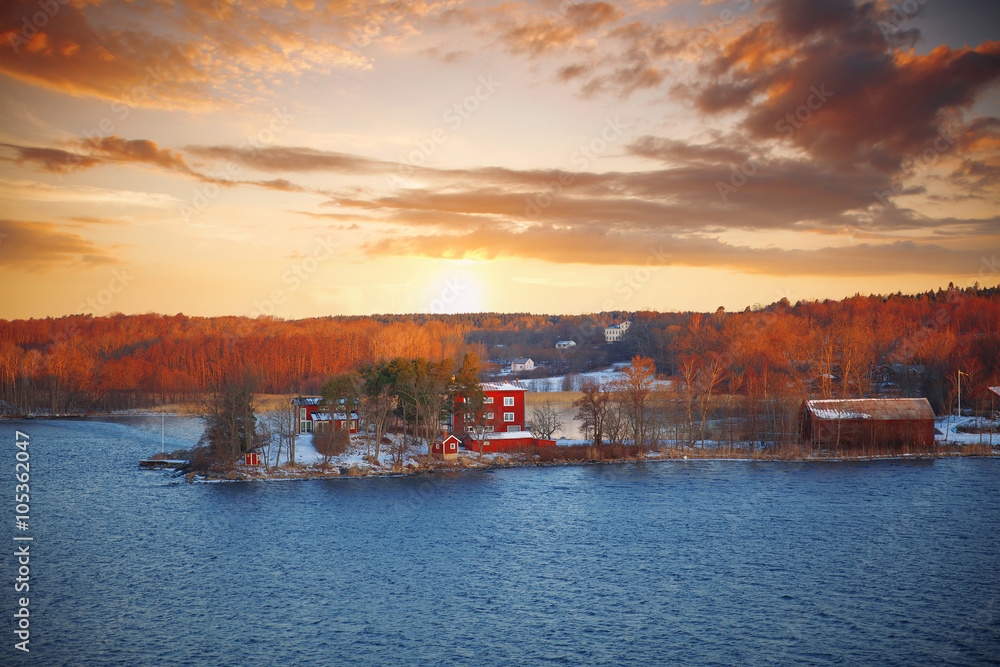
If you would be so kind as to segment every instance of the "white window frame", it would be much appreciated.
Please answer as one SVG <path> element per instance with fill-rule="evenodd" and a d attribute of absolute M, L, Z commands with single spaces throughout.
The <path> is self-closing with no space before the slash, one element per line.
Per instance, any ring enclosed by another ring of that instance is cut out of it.
<path fill-rule="evenodd" d="M 504 414 L 503 421 L 506 422 L 514 422 L 515 420 L 515 413 L 513 412 L 505 412 Z"/>
<path fill-rule="evenodd" d="M 504 397 L 504 406 L 507 407 L 513 407 L 515 404 L 514 397 L 512 396 L 506 396 L 508 397 Z"/>
<path fill-rule="evenodd" d="M 491 396 L 487 396 L 484 401 L 485 404 L 493 404 L 493 397 Z"/>
<path fill-rule="evenodd" d="M 518 425 L 511 425 L 507 427 L 507 432 L 520 432 L 522 428 Z"/>
<path fill-rule="evenodd" d="M 494 413 L 492 412 L 488 412 L 490 413 L 486 413 L 486 419 L 489 420 L 493 420 L 494 418 Z"/>

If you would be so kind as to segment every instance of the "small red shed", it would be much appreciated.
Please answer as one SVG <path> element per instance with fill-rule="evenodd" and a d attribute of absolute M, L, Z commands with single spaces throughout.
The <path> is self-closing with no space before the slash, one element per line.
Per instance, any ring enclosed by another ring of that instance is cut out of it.
<path fill-rule="evenodd" d="M 450 435 L 441 440 L 436 440 L 432 445 L 432 456 L 440 460 L 457 460 L 458 445 L 462 442 L 454 435 Z"/>
<path fill-rule="evenodd" d="M 250 466 L 257 466 L 261 465 L 261 458 L 259 453 L 255 452 L 246 452 L 245 455 L 245 465 Z"/>

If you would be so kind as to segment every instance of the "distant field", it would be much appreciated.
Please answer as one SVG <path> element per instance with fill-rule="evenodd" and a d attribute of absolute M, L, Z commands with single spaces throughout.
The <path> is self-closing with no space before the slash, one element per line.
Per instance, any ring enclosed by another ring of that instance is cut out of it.
<path fill-rule="evenodd" d="M 185 401 L 187 402 L 168 403 L 150 410 L 153 412 L 158 412 L 162 411 L 175 414 L 200 414 L 200 409 L 198 401 Z M 285 399 L 285 395 L 277 394 L 258 394 L 256 397 L 256 404 L 259 412 L 277 410 Z"/>
<path fill-rule="evenodd" d="M 558 392 L 526 392 L 526 405 L 543 403 L 547 400 L 554 404 L 559 403 L 571 404 L 583 395 L 582 392 L 574 391 L 562 391 Z"/>

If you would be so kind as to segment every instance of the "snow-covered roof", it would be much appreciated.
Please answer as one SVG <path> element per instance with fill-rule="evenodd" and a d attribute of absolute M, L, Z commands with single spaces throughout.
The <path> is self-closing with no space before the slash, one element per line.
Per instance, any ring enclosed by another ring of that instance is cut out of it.
<path fill-rule="evenodd" d="M 513 359 L 511 363 L 516 364 L 525 364 L 532 361 L 530 358 L 515 358 L 517 359 Z"/>
<path fill-rule="evenodd" d="M 806 401 L 805 408 L 814 418 L 824 420 L 859 420 L 863 419 L 884 420 L 933 420 L 935 416 L 933 410 L 926 398 L 872 398 L 870 399 L 823 399 Z"/>
<path fill-rule="evenodd" d="M 481 384 L 481 388 L 485 391 L 526 391 L 526 388 L 517 382 L 485 382 Z"/>
<path fill-rule="evenodd" d="M 493 441 L 498 440 L 531 439 L 535 438 L 531 431 L 518 431 L 516 432 L 508 432 L 486 433 L 480 438 L 471 433 L 465 435 L 474 440 Z"/>
<path fill-rule="evenodd" d="M 1000 396 L 1000 386 L 995 386 L 993 387 L 989 387 L 989 390 L 995 394 L 999 396 Z"/>
<path fill-rule="evenodd" d="M 297 397 L 293 399 L 293 404 L 301 406 L 314 406 L 318 405 L 322 401 L 322 397 L 315 396 L 313 397 Z"/>
<path fill-rule="evenodd" d="M 321 413 L 317 412 L 312 415 L 312 421 L 330 421 L 331 417 L 331 413 Z M 346 413 L 333 413 L 332 419 L 343 421 L 347 419 Z M 354 420 L 358 419 L 358 414 L 352 412 L 350 418 Z"/>

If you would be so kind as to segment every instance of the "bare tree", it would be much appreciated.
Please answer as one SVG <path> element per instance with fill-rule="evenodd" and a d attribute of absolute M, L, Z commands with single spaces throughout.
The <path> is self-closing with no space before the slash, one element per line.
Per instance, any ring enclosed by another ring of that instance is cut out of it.
<path fill-rule="evenodd" d="M 395 403 L 395 396 L 387 386 L 373 393 L 364 393 L 360 400 L 360 420 L 364 430 L 367 449 L 367 456 L 369 460 L 378 460 L 380 454 L 381 442 L 388 429 Z M 374 456 L 372 449 L 374 444 Z"/>
<path fill-rule="evenodd" d="M 280 465 L 283 450 L 287 453 L 289 464 L 294 460 L 295 439 L 297 434 L 296 424 L 298 420 L 298 407 L 294 402 L 294 396 L 290 394 L 283 397 L 276 410 L 265 415 L 264 420 L 268 426 L 271 433 L 271 441 L 277 436 L 277 445 L 273 459 L 275 467 Z M 271 442 L 269 441 L 266 452 L 265 466 L 270 466 L 271 459 Z"/>
<path fill-rule="evenodd" d="M 586 380 L 581 387 L 582 396 L 573 402 L 573 406 L 578 410 L 576 417 L 582 422 L 585 431 L 591 435 L 595 446 L 601 447 L 605 433 L 605 424 L 610 396 L 598 383 L 592 380 Z"/>
<path fill-rule="evenodd" d="M 550 439 L 554 432 L 562 428 L 563 424 L 559 412 L 555 409 L 550 400 L 546 399 L 544 402 L 534 405 L 531 412 L 531 431 L 537 437 L 546 439 Z"/>
<path fill-rule="evenodd" d="M 711 399 L 715 388 L 724 377 L 726 372 L 725 362 L 718 356 L 714 354 L 710 361 L 701 367 L 698 374 L 699 386 L 701 419 L 699 440 L 704 444 Z"/>

